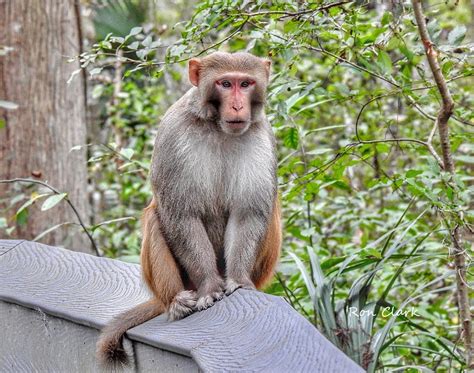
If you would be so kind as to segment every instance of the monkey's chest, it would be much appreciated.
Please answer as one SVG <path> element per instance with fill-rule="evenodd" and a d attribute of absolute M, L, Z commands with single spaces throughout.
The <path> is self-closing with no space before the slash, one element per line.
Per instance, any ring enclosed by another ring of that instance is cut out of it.
<path fill-rule="evenodd" d="M 190 197 L 202 202 L 202 208 L 213 213 L 228 211 L 234 207 L 239 206 L 251 200 L 258 199 L 259 193 L 264 193 L 265 189 L 272 188 L 272 176 L 269 161 L 264 159 L 256 149 L 247 149 L 247 151 L 207 147 L 200 149 L 198 148 L 189 165 L 188 173 L 189 179 Z"/>

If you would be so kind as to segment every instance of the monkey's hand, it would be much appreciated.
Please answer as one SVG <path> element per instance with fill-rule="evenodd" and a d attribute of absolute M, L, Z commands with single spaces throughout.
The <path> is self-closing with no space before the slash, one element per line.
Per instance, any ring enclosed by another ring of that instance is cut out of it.
<path fill-rule="evenodd" d="M 204 283 L 199 287 L 198 292 L 198 297 L 196 305 L 196 310 L 200 311 L 204 310 L 210 307 L 217 301 L 223 298 L 224 294 L 224 285 L 222 279 L 218 277 L 218 279 L 209 280 Z"/>
<path fill-rule="evenodd" d="M 235 291 L 240 288 L 251 290 L 256 290 L 255 286 L 251 281 L 247 279 L 239 280 L 235 280 L 231 278 L 227 278 L 226 283 L 225 290 L 225 294 L 228 295 L 232 294 Z"/>

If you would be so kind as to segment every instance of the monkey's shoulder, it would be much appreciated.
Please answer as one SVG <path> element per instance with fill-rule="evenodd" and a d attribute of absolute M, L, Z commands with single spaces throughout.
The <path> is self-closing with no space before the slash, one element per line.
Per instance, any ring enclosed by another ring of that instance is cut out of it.
<path fill-rule="evenodd" d="M 189 109 L 190 104 L 192 100 L 192 94 L 193 89 L 189 89 L 180 99 L 170 106 L 163 116 L 160 122 L 160 126 L 178 124 L 182 122 L 187 120 L 192 121 L 192 113 Z"/>

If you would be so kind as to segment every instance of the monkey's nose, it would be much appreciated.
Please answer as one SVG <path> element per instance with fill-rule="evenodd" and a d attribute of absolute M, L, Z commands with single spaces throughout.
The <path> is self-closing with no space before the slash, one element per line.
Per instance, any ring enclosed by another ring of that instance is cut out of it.
<path fill-rule="evenodd" d="M 233 104 L 232 107 L 234 110 L 238 112 L 239 111 L 243 109 L 243 105 L 241 104 Z"/>

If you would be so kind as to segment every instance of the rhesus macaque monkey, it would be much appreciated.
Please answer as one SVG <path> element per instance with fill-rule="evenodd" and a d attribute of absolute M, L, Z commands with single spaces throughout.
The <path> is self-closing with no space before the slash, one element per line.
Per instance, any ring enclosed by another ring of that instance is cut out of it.
<path fill-rule="evenodd" d="M 123 336 L 128 329 L 166 312 L 171 320 L 183 318 L 196 310 L 203 310 L 213 305 L 216 301 L 240 288 L 250 289 L 261 288 L 271 279 L 280 252 L 281 240 L 280 213 L 277 191 L 275 140 L 264 110 L 271 62 L 246 53 L 228 53 L 216 52 L 206 57 L 189 61 L 189 80 L 194 86 L 164 114 L 155 143 L 150 176 L 153 189 L 153 200 L 144 212 L 141 257 L 143 276 L 153 295 L 152 299 L 118 316 L 103 330 L 97 347 L 99 360 L 106 364 L 127 364 L 127 356 L 122 345 Z"/>

